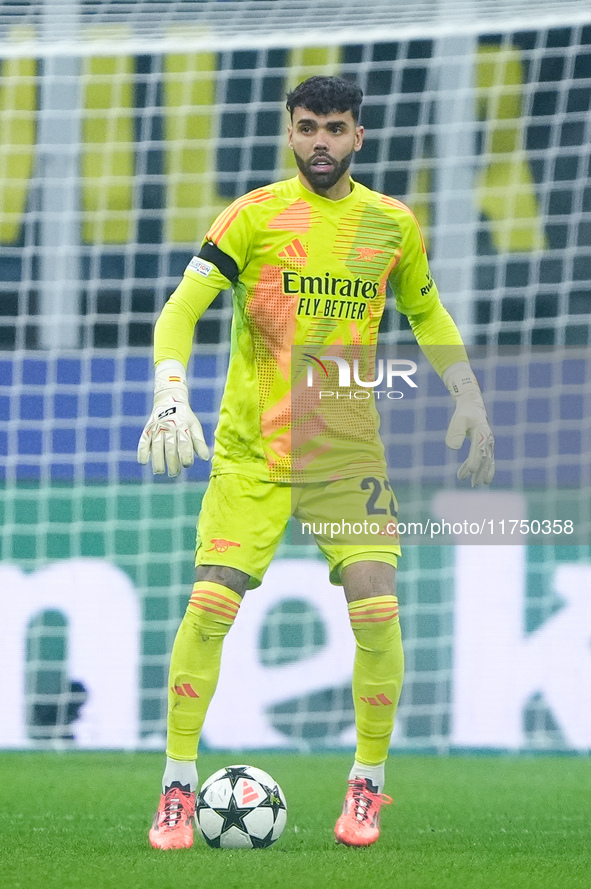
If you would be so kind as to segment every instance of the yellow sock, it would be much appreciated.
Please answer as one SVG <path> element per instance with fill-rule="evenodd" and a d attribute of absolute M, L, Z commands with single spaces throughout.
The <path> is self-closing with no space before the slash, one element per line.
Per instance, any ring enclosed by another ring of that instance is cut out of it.
<path fill-rule="evenodd" d="M 201 731 L 207 710 L 217 686 L 224 640 L 238 612 L 241 596 L 221 584 L 206 582 L 198 582 L 194 585 L 189 604 L 176 636 L 171 657 L 169 677 L 167 757 L 177 760 L 195 760 Z"/>
<path fill-rule="evenodd" d="M 372 766 L 382 764 L 387 758 L 395 715 L 401 690 L 404 670 L 404 660 L 398 612 L 398 600 L 393 594 L 356 600 L 348 605 L 349 615 L 356 642 L 356 652 L 353 674 L 353 690 L 357 735 L 356 761 Z"/>

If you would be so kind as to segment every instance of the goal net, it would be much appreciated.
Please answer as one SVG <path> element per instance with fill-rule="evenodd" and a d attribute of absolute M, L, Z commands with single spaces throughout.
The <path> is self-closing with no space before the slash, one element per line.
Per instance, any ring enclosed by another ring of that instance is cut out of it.
<path fill-rule="evenodd" d="M 487 396 L 498 447 L 496 494 L 507 493 L 512 512 L 495 513 L 495 501 L 483 501 L 480 518 L 523 520 L 527 527 L 487 546 L 451 536 L 410 540 L 401 562 L 398 589 L 406 647 L 407 678 L 395 735 L 397 746 L 440 750 L 468 746 L 550 749 L 591 749 L 591 731 L 577 675 L 589 671 L 591 615 L 582 598 L 591 588 L 591 419 L 591 12 L 586 0 L 491 2 L 484 0 L 418 0 L 412 3 L 285 0 L 177 0 L 173 2 L 29 2 L 0 8 L 0 572 L 2 602 L 0 704 L 10 716 L 0 745 L 163 746 L 168 657 L 192 582 L 195 521 L 209 469 L 200 461 L 179 480 L 155 479 L 134 460 L 137 440 L 151 407 L 153 323 L 213 218 L 238 195 L 296 172 L 285 145 L 285 92 L 308 75 L 325 72 L 355 78 L 364 91 L 365 144 L 353 167 L 356 180 L 408 203 L 421 223 L 438 288 L 468 344 Z M 253 611 L 258 620 L 243 667 L 244 691 L 256 676 L 276 690 L 260 702 L 259 744 L 311 749 L 352 745 L 353 706 L 347 672 L 318 670 L 343 617 L 334 624 L 309 587 L 325 596 L 315 550 L 286 540 L 278 554 L 278 566 Z M 406 520 L 451 521 L 447 497 L 461 493 L 455 474 L 461 457 L 442 446 L 449 415 L 448 397 L 434 373 L 404 411 L 383 415 L 384 438 L 393 455 L 392 480 Z M 232 295 L 222 292 L 198 324 L 189 372 L 192 402 L 211 445 L 228 357 Z M 495 666 L 485 642 L 498 625 L 490 613 L 508 597 L 514 635 L 502 636 L 501 660 L 523 666 L 523 679 L 499 684 L 494 712 L 505 728 L 465 728 L 466 716 Z M 100 700 L 130 682 L 133 719 L 104 730 Z M 405 318 L 387 309 L 382 340 L 389 348 L 408 347 L 413 341 Z M 240 746 L 239 728 L 219 717 L 219 728 L 204 735 L 215 746 Z M 102 599 L 100 579 L 111 589 L 94 617 L 99 646 L 80 603 Z M 554 678 L 544 669 L 543 646 L 556 655 Z M 122 642 L 108 642 L 121 623 L 128 627 L 129 646 Z M 470 586 L 481 607 L 474 615 L 462 591 Z M 300 689 L 287 680 L 292 666 L 303 676 Z M 542 522 L 557 522 L 546 540 Z"/>

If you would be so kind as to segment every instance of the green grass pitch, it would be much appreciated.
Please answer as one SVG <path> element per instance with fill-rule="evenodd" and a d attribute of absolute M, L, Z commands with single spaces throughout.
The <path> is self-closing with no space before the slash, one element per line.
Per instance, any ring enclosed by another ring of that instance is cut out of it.
<path fill-rule="evenodd" d="M 244 761 L 269 771 L 283 787 L 288 803 L 288 823 L 282 838 L 270 850 L 215 851 L 197 839 L 193 849 L 173 853 L 151 850 L 146 833 L 156 804 L 163 757 L 157 754 L 7 752 L 0 755 L 0 885 L 5 889 L 198 889 L 322 889 L 393 887 L 417 889 L 590 889 L 591 877 L 591 757 L 416 756 L 395 754 L 388 763 L 388 789 L 396 804 L 383 808 L 382 835 L 375 847 L 359 850 L 334 845 L 332 830 L 342 802 L 350 760 L 349 755 L 203 754 L 199 762 L 202 780 L 221 766 Z"/>

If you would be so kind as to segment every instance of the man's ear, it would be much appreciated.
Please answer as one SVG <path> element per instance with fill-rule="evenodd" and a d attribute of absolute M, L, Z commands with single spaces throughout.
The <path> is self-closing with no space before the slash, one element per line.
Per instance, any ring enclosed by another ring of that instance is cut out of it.
<path fill-rule="evenodd" d="M 356 129 L 356 141 L 354 147 L 354 151 L 359 151 L 362 147 L 364 135 L 364 127 L 359 125 Z"/>
<path fill-rule="evenodd" d="M 288 134 L 288 146 L 291 150 L 292 146 L 293 148 L 292 141 L 293 128 L 291 124 L 288 124 L 287 130 Z"/>

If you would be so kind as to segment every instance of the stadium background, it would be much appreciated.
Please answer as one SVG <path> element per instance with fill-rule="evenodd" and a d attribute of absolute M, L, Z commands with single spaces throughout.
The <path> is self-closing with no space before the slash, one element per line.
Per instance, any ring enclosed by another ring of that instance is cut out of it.
<path fill-rule="evenodd" d="M 212 217 L 233 198 L 290 170 L 282 138 L 285 89 L 310 73 L 336 71 L 357 76 L 367 96 L 362 120 L 368 132 L 355 174 L 362 182 L 408 201 L 424 226 L 437 282 L 470 345 L 487 347 L 484 372 L 490 375 L 500 347 L 510 347 L 506 378 L 490 380 L 492 419 L 499 445 L 499 487 L 526 516 L 574 515 L 580 532 L 542 547 L 530 539 L 508 547 L 408 546 L 400 574 L 408 674 L 395 745 L 443 751 L 455 746 L 590 750 L 591 731 L 584 701 L 591 670 L 589 502 L 591 441 L 589 284 L 591 280 L 591 16 L 583 3 L 544 4 L 532 27 L 532 4 L 445 4 L 402 4 L 395 22 L 388 3 L 369 3 L 362 22 L 351 4 L 340 4 L 342 28 L 306 3 L 236 2 L 1 4 L 1 105 L 4 122 L 0 141 L 0 408 L 2 657 L 0 704 L 7 714 L 0 745 L 162 747 L 168 653 L 191 584 L 194 524 L 208 469 L 199 463 L 181 480 L 153 479 L 135 463 L 135 449 L 151 400 L 151 333 L 155 318 Z M 330 684 L 308 678 L 325 652 L 349 644 L 324 607 L 331 596 L 311 549 L 285 543 L 258 609 L 246 678 L 282 685 L 291 665 L 300 671 L 302 689 L 260 701 L 269 743 L 310 750 L 351 744 L 352 707 L 346 674 Z M 436 379 L 410 407 L 404 430 L 386 429 L 404 476 L 394 487 L 431 510 L 436 489 L 453 487 L 456 461 L 440 444 L 446 423 Z M 467 694 L 468 723 L 473 702 L 457 671 L 477 665 L 461 631 L 469 608 L 466 585 L 480 607 L 467 630 L 483 643 L 496 632 L 490 610 L 513 615 L 513 637 L 474 673 L 485 678 L 504 664 L 508 674 L 495 691 L 501 703 L 520 670 L 534 675 L 518 686 L 519 728 L 510 730 L 460 734 L 457 696 Z M 211 443 L 227 355 L 231 303 L 224 293 L 199 325 L 190 373 L 194 405 Z M 93 699 L 124 684 L 132 718 L 102 733 Z M 86 661 L 74 652 L 89 642 L 78 615 L 91 601 L 100 647 Z M 402 318 L 388 312 L 384 339 L 393 346 L 412 342 Z M 209 736 L 239 747 L 245 734 L 221 723 Z M 558 690 L 541 667 L 548 651 L 554 652 Z M 123 602 L 128 638 L 112 640 Z M 246 653 L 234 648 L 236 674 Z M 96 721 L 81 729 L 86 709 Z"/>

